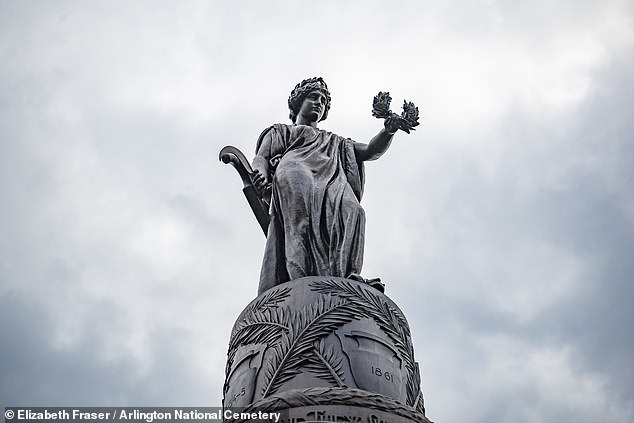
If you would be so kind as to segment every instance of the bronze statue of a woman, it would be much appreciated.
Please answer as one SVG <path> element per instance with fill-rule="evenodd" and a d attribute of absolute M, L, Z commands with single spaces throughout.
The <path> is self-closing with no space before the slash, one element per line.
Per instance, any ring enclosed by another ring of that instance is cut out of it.
<path fill-rule="evenodd" d="M 401 129 L 407 132 L 418 124 L 418 111 L 412 103 L 405 103 L 402 116 L 389 111 L 390 94 L 382 93 L 375 97 L 373 115 L 384 118 L 384 128 L 366 144 L 317 128 L 317 123 L 326 119 L 332 100 L 327 86 L 322 78 L 309 78 L 296 85 L 288 100 L 292 124 L 275 124 L 264 131 L 259 137 L 253 162 L 253 185 L 264 202 L 270 206 L 266 245 L 259 283 L 258 294 L 281 283 L 307 276 L 338 276 L 367 282 L 382 291 L 383 286 L 378 279 L 366 280 L 360 277 L 363 259 L 365 216 L 360 204 L 364 183 L 364 162 L 378 159 L 388 149 L 397 130 Z"/>

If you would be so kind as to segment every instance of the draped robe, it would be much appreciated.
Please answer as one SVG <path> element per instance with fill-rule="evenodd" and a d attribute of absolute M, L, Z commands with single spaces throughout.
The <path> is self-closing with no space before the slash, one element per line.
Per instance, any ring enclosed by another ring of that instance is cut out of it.
<path fill-rule="evenodd" d="M 287 281 L 307 276 L 332 276 L 347 277 L 354 273 L 360 274 L 363 258 L 365 215 L 360 203 L 364 181 L 363 163 L 357 160 L 354 150 L 354 141 L 310 126 L 276 124 L 264 131 L 258 140 L 256 155 L 266 160 L 269 165 L 268 181 L 272 181 L 270 219 L 259 285 L 259 294 L 272 287 Z"/>

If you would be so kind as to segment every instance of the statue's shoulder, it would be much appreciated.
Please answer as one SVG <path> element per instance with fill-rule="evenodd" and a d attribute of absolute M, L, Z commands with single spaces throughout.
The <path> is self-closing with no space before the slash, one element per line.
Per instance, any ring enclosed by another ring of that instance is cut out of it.
<path fill-rule="evenodd" d="M 337 140 L 339 143 L 347 145 L 347 144 L 354 145 L 355 141 L 348 137 L 345 137 L 333 132 L 327 130 L 319 129 L 323 136 L 327 137 L 331 140 Z"/>
<path fill-rule="evenodd" d="M 278 134 L 282 135 L 290 132 L 292 125 L 290 125 L 282 123 L 276 123 L 264 129 L 261 134 L 260 137 L 261 138 L 267 134 L 272 133 Z"/>
<path fill-rule="evenodd" d="M 292 125 L 285 124 L 281 123 L 276 123 L 264 129 L 261 133 L 256 144 L 256 154 L 265 139 L 269 138 L 275 140 L 276 143 L 284 142 L 288 139 Z"/>

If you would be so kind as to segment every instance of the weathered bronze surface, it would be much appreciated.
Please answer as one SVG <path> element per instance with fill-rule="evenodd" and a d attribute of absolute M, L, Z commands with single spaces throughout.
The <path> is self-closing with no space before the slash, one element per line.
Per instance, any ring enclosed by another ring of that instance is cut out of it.
<path fill-rule="evenodd" d="M 374 98 L 372 114 L 384 120 L 384 128 L 366 144 L 317 128 L 317 123 L 325 119 L 329 113 L 331 97 L 326 84 L 321 78 L 312 78 L 303 81 L 294 88 L 288 100 L 292 124 L 276 124 L 264 130 L 257 141 L 256 154 L 251 168 L 242 153 L 234 147 L 228 146 L 221 151 L 221 160 L 236 167 L 244 183 L 244 192 L 267 238 L 259 285 L 258 294 L 284 282 L 307 276 L 328 276 L 349 277 L 363 281 L 359 275 L 362 270 L 365 226 L 365 213 L 360 204 L 364 186 L 364 162 L 378 159 L 390 146 L 394 133 L 400 129 L 408 133 L 418 125 L 418 110 L 412 102 L 404 102 L 402 115 L 398 115 L 389 109 L 391 100 L 389 93 L 381 92 Z M 378 280 L 371 280 L 375 287 L 383 289 Z"/>
<path fill-rule="evenodd" d="M 409 326 L 403 314 L 392 300 L 367 284 L 339 277 L 306 277 L 279 285 L 262 294 L 247 306 L 235 323 L 230 340 L 224 390 L 224 407 L 271 411 L 284 411 L 297 415 L 319 409 L 306 407 L 321 405 L 322 412 L 334 413 L 333 409 L 324 406 L 340 405 L 341 411 L 369 417 L 363 410 L 399 416 L 407 421 L 426 421 L 418 364 L 415 360 Z"/>

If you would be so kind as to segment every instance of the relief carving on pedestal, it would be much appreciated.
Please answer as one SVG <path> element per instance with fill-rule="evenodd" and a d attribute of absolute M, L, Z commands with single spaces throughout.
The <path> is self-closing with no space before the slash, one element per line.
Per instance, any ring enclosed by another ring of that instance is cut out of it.
<path fill-rule="evenodd" d="M 320 381 L 322 387 L 357 388 L 384 395 L 411 407 L 423 410 L 418 364 L 414 361 L 412 344 L 408 325 L 400 310 L 384 295 L 364 284 L 341 278 L 311 278 L 302 284 L 293 282 L 271 289 L 250 304 L 241 315 L 234 328 L 230 341 L 224 404 L 228 406 L 242 406 L 290 389 L 310 387 L 301 385 L 301 378 L 308 374 Z"/>

